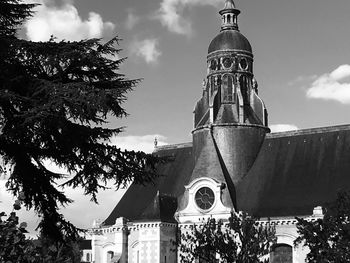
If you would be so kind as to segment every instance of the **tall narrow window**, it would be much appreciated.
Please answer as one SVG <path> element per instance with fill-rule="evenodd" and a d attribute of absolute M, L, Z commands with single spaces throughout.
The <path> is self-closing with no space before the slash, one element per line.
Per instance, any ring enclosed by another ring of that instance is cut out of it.
<path fill-rule="evenodd" d="M 233 78 L 230 76 L 229 75 L 227 82 L 227 90 L 228 94 L 227 98 L 228 96 L 228 101 L 231 102 L 233 101 Z"/>
<path fill-rule="evenodd" d="M 223 94 L 223 102 L 232 102 L 233 100 L 233 80 L 232 76 L 225 75 L 223 78 L 222 92 Z"/>

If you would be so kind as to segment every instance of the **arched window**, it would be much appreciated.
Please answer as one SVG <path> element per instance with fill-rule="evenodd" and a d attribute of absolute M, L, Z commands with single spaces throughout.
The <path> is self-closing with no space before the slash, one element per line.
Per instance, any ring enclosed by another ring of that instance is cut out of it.
<path fill-rule="evenodd" d="M 293 251 L 292 246 L 285 244 L 277 244 L 273 246 L 270 255 L 270 262 L 273 263 L 292 263 L 293 261 Z"/>

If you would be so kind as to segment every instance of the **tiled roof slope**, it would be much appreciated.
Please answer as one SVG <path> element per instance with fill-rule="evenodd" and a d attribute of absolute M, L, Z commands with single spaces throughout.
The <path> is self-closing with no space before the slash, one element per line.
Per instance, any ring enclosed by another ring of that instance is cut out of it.
<path fill-rule="evenodd" d="M 158 192 L 154 199 L 149 206 L 145 209 L 141 215 L 138 220 L 141 221 L 158 221 L 170 223 L 176 223 L 176 221 L 174 217 L 174 215 L 177 209 L 177 198 L 173 196 L 170 196 L 166 194 L 161 194 Z"/>
<path fill-rule="evenodd" d="M 311 215 L 315 206 L 322 205 L 334 199 L 339 190 L 350 190 L 350 126 L 337 126 L 273 134 L 269 134 L 266 138 L 256 161 L 250 171 L 240 182 L 237 186 L 237 201 L 238 209 L 246 211 L 258 216 L 265 217 L 295 215 Z"/>
<path fill-rule="evenodd" d="M 169 195 L 176 197 L 180 196 L 185 191 L 184 187 L 191 174 L 193 168 L 192 145 L 190 144 L 185 144 L 185 145 L 165 147 L 161 147 L 154 153 L 160 156 L 170 156 L 174 157 L 172 161 L 158 168 L 159 174 L 165 175 L 158 178 L 153 185 L 151 184 L 145 186 L 141 185 L 132 184 L 108 217 L 104 222 L 104 225 L 115 225 L 115 220 L 119 217 L 124 217 L 130 220 L 137 220 L 146 216 L 148 220 L 154 220 L 158 218 L 150 218 L 150 214 L 145 211 L 154 201 L 157 195 L 157 193 Z"/>
<path fill-rule="evenodd" d="M 350 126 L 342 126 L 330 127 L 271 134 L 267 135 L 256 160 L 249 172 L 235 185 L 237 209 L 261 217 L 295 216 L 312 214 L 314 207 L 325 204 L 335 198 L 338 191 L 345 190 L 350 190 Z M 105 225 L 113 225 L 116 219 L 121 216 L 133 220 L 145 219 L 150 220 L 163 217 L 157 212 L 160 207 L 156 207 L 155 213 L 147 212 L 150 206 L 156 204 L 157 192 L 179 198 L 184 192 L 184 185 L 188 184 L 194 167 L 191 144 L 184 147 L 178 147 L 170 146 L 161 148 L 155 153 L 161 156 L 173 156 L 175 160 L 159 168 L 160 173 L 166 175 L 157 179 L 154 185 L 143 186 L 139 185 L 132 185 L 105 221 Z M 178 205 L 181 206 L 181 199 Z"/>

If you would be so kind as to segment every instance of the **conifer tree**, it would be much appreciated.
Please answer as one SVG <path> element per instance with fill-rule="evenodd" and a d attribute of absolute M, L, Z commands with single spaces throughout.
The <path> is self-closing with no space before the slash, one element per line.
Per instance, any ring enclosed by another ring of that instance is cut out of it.
<path fill-rule="evenodd" d="M 16 33 L 24 21 L 32 15 L 32 9 L 35 5 L 25 4 L 20 0 L 1 0 L 0 5 L 0 154 L 3 161 L 1 169 L 9 174 L 7 186 L 15 196 L 23 195 L 23 203 L 29 209 L 34 209 L 41 218 L 40 228 L 43 234 L 60 239 L 67 235 L 76 236 L 76 228 L 59 213 L 59 207 L 73 202 L 65 194 L 59 184 L 66 175 L 49 171 L 44 164 L 47 159 L 64 168 L 73 176 L 64 185 L 83 188 L 86 195 L 90 195 L 93 201 L 97 201 L 95 193 L 106 188 L 107 181 L 112 181 L 117 189 L 132 182 L 145 184 L 151 182 L 157 176 L 155 166 L 159 159 L 141 152 L 127 151 L 107 143 L 110 138 L 123 131 L 123 127 L 105 128 L 108 117 L 122 118 L 128 115 L 122 105 L 129 91 L 131 91 L 140 80 L 130 80 L 118 71 L 125 58 L 119 58 L 118 38 L 116 37 L 105 43 L 98 39 L 89 39 L 78 41 L 57 41 L 53 36 L 48 42 L 34 42 L 18 38 Z M 7 166 L 12 168 L 6 171 Z"/>

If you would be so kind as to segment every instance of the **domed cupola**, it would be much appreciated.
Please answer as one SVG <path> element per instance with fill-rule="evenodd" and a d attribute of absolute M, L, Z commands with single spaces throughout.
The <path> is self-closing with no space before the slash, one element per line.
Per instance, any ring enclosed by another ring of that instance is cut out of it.
<path fill-rule="evenodd" d="M 230 50 L 245 51 L 251 53 L 252 53 L 252 48 L 247 38 L 237 30 L 223 30 L 212 40 L 209 46 L 208 50 L 208 54 L 209 54 L 216 51 L 225 50 Z"/>
<path fill-rule="evenodd" d="M 233 0 L 226 0 L 224 8 L 219 13 L 221 17 L 221 28 L 220 32 L 211 42 L 208 49 L 207 62 L 207 75 L 203 93 L 203 97 L 197 104 L 195 111 L 195 128 L 210 124 L 238 124 L 259 125 L 267 127 L 267 115 L 265 107 L 258 95 L 257 83 L 253 74 L 253 59 L 252 48 L 247 38 L 239 32 L 238 21 L 238 16 L 241 12 L 236 7 Z"/>
<path fill-rule="evenodd" d="M 248 40 L 244 35 L 239 32 L 238 23 L 238 15 L 240 14 L 240 10 L 236 9 L 235 5 L 233 0 L 227 0 L 224 7 L 219 13 L 221 15 L 222 23 L 221 27 L 221 31 L 211 42 L 208 49 L 208 54 L 216 51 L 225 50 L 229 50 L 246 51 L 252 54 L 252 49 L 250 44 Z"/>

